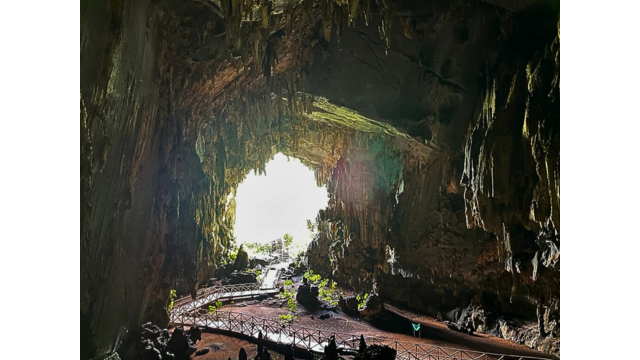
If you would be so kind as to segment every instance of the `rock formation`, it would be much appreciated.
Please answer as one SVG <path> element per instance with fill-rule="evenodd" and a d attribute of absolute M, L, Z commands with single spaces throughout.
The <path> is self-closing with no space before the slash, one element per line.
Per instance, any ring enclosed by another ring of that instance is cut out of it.
<path fill-rule="evenodd" d="M 263 172 L 265 163 L 277 152 L 296 157 L 315 171 L 318 184 L 325 184 L 332 198 L 318 219 L 321 231 L 309 252 L 309 268 L 357 291 L 375 290 L 385 301 L 395 301 L 431 314 L 476 306 L 499 316 L 502 336 L 559 353 L 559 3 L 541 0 L 507 4 L 503 1 L 279 0 L 159 0 L 147 1 L 99 0 L 81 3 L 81 250 L 81 359 L 102 356 L 118 351 L 123 358 L 131 357 L 140 323 L 166 323 L 170 289 L 195 289 L 223 263 L 233 239 L 236 188 L 249 171 Z M 526 341 L 516 319 L 534 321 Z M 550 337 L 558 341 L 552 348 L 540 345 Z"/>

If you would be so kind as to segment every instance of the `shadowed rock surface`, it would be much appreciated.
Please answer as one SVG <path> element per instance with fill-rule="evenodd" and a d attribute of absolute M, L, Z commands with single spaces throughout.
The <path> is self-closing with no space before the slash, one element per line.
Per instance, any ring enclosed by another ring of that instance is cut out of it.
<path fill-rule="evenodd" d="M 397 302 L 434 316 L 460 309 L 449 321 L 468 324 L 477 332 L 495 331 L 506 338 L 559 355 L 560 244 L 559 3 L 555 1 L 431 1 L 349 0 L 257 1 L 100 0 L 81 2 L 81 82 L 80 86 L 81 200 L 81 358 L 86 359 L 118 352 L 122 358 L 132 358 L 144 322 L 166 324 L 170 289 L 193 291 L 225 262 L 233 236 L 236 188 L 250 170 L 262 172 L 267 161 L 278 152 L 295 157 L 315 171 L 318 184 L 326 185 L 330 196 L 329 206 L 318 215 L 319 234 L 307 253 L 309 268 L 358 292 L 376 292 L 382 301 Z"/>

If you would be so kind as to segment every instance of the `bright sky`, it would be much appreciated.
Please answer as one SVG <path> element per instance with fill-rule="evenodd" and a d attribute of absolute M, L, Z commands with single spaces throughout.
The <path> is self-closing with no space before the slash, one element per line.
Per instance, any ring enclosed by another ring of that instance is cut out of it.
<path fill-rule="evenodd" d="M 306 219 L 314 222 L 318 211 L 326 207 L 328 202 L 326 187 L 317 187 L 314 173 L 297 159 L 293 158 L 288 159 L 285 155 L 278 153 L 274 158 L 266 164 L 266 175 L 256 176 L 253 170 L 239 186 L 236 195 L 236 219 L 234 230 L 238 245 L 245 242 L 259 242 L 264 243 L 282 237 L 286 233 L 290 233 L 294 239 L 294 243 L 302 243 L 307 244 L 311 239 L 311 234 L 307 227 Z"/>

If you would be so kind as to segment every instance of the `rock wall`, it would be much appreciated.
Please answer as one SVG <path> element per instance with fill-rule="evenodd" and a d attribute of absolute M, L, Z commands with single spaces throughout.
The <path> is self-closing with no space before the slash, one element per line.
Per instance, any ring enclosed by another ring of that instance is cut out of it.
<path fill-rule="evenodd" d="M 361 291 L 377 290 L 384 298 L 436 316 L 449 316 L 450 320 L 467 323 L 473 312 L 484 312 L 470 325 L 477 331 L 489 332 L 538 349 L 559 354 L 559 156 L 559 21 L 552 8 L 541 7 L 512 17 L 500 23 L 501 43 L 494 62 L 478 80 L 480 97 L 463 141 L 444 141 L 430 157 L 416 156 L 416 152 L 404 152 L 402 174 L 392 188 L 378 193 L 374 204 L 366 197 L 355 198 L 333 190 L 329 209 L 319 217 L 322 231 L 311 246 L 309 259 L 312 269 Z M 360 178 L 361 171 L 357 168 L 346 173 L 334 172 L 331 181 L 341 185 Z M 376 210 L 373 217 L 354 210 L 363 205 Z M 454 134 L 451 125 L 440 121 L 445 134 Z M 351 225 L 353 217 L 366 223 Z M 374 178 L 367 186 L 376 189 Z"/>
<path fill-rule="evenodd" d="M 117 350 L 126 358 L 139 323 L 165 323 L 169 290 L 181 287 L 194 292 L 198 282 L 209 277 L 222 261 L 233 236 L 234 191 L 249 171 L 263 171 L 265 164 L 277 151 L 297 157 L 316 171 L 318 184 L 326 184 L 331 194 L 330 207 L 320 215 L 323 230 L 315 247 L 331 251 L 310 254 L 311 264 L 358 290 L 375 288 L 389 300 L 400 301 L 423 311 L 441 311 L 476 303 L 501 314 L 559 324 L 559 299 L 559 59 L 558 10 L 508 9 L 482 2 L 364 1 L 189 1 L 167 0 L 142 1 L 106 0 L 81 3 L 81 358 L 102 356 Z M 505 322 L 505 334 L 518 329 Z M 408 294 L 404 287 L 419 289 Z"/>

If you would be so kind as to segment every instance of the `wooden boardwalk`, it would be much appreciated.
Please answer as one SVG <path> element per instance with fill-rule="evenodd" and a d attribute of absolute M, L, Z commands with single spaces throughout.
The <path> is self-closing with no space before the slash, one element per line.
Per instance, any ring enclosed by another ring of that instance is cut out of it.
<path fill-rule="evenodd" d="M 336 340 L 337 348 L 344 352 L 356 352 L 359 346 L 360 335 L 335 333 L 322 330 L 281 323 L 277 321 L 267 319 L 229 311 L 225 312 L 216 311 L 210 314 L 197 312 L 177 314 L 172 313 L 171 322 L 176 325 L 197 326 L 220 330 L 257 339 L 260 333 L 265 341 L 279 344 L 292 345 L 296 348 L 317 353 L 322 353 L 332 337 Z M 364 341 L 369 345 L 375 344 L 388 346 L 397 350 L 397 359 L 402 360 L 541 360 L 544 358 L 513 355 L 487 353 L 422 344 L 411 343 L 382 338 L 366 336 Z"/>
<path fill-rule="evenodd" d="M 360 335 L 348 334 L 341 334 L 289 324 L 282 324 L 277 321 L 247 315 L 240 313 L 215 311 L 211 313 L 201 308 L 206 305 L 219 300 L 279 293 L 274 284 L 272 288 L 265 289 L 261 283 L 218 286 L 204 289 L 198 294 L 196 300 L 188 297 L 177 300 L 170 314 L 170 322 L 175 325 L 198 326 L 225 331 L 235 334 L 257 338 L 260 332 L 266 341 L 279 344 L 292 345 L 296 348 L 312 352 L 322 353 L 332 337 L 335 338 L 337 347 L 345 352 L 356 352 L 359 345 Z M 513 355 L 487 353 L 429 345 L 422 343 L 411 343 L 382 338 L 366 336 L 365 340 L 368 345 L 376 344 L 389 346 L 397 351 L 397 359 L 402 360 L 543 360 L 543 358 Z M 277 280 L 272 283 L 277 285 Z"/>

